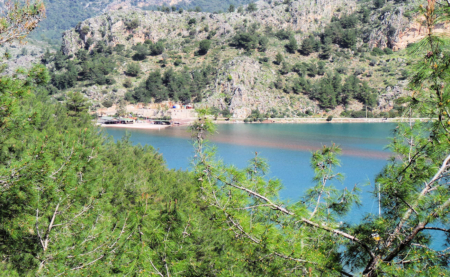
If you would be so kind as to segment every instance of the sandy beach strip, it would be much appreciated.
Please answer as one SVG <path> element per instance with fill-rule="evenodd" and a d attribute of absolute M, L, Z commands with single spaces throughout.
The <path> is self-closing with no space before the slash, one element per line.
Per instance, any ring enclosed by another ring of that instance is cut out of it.
<path fill-rule="evenodd" d="M 101 127 L 114 128 L 120 128 L 139 129 L 151 129 L 156 130 L 163 129 L 171 126 L 169 125 L 152 124 L 146 123 L 135 123 L 133 124 L 104 124 L 100 125 Z"/>

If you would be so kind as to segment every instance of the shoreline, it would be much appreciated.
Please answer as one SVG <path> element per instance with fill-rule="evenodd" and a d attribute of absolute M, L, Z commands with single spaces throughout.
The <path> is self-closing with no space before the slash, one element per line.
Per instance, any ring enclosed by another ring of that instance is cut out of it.
<path fill-rule="evenodd" d="M 262 122 L 254 122 L 244 123 L 244 120 L 231 119 L 227 122 L 224 117 L 223 119 L 214 120 L 213 122 L 217 124 L 322 124 L 327 123 L 331 124 L 336 123 L 342 124 L 353 123 L 393 123 L 408 122 L 411 120 L 407 118 L 386 118 L 388 119 L 380 118 L 333 118 L 332 121 L 327 121 L 327 118 L 278 118 L 265 120 Z M 164 125 L 144 123 L 124 124 L 99 124 L 100 127 L 110 128 L 133 129 L 155 130 L 166 129 L 164 128 L 175 127 L 190 126 L 194 119 L 190 122 L 186 122 L 185 124 L 177 125 Z M 431 120 L 427 118 L 412 118 L 411 121 L 413 122 L 417 120 L 424 121 Z"/>
<path fill-rule="evenodd" d="M 250 122 L 246 123 L 242 120 L 235 119 L 231 119 L 227 122 L 223 117 L 222 119 L 214 120 L 214 123 L 221 124 L 303 124 L 326 123 L 381 123 L 392 123 L 409 122 L 410 120 L 413 122 L 417 120 L 424 121 L 429 121 L 429 118 L 379 118 L 334 118 L 330 121 L 327 121 L 327 118 L 276 118 L 264 120 L 263 122 Z"/>
<path fill-rule="evenodd" d="M 135 123 L 131 124 L 103 124 L 99 125 L 100 127 L 111 128 L 120 128 L 139 129 L 147 129 L 158 130 L 163 129 L 169 127 L 171 127 L 171 125 L 161 125 L 157 124 L 141 123 Z"/>

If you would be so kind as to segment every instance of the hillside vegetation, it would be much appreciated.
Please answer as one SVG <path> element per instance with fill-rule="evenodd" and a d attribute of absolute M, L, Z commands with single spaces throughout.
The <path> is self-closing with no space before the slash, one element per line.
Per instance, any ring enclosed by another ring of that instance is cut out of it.
<path fill-rule="evenodd" d="M 251 1 L 241 0 L 235 0 L 219 1 L 215 0 L 209 1 L 198 0 L 190 1 L 152 0 L 61 0 L 45 0 L 47 12 L 47 18 L 41 22 L 40 26 L 30 35 L 33 39 L 46 41 L 46 42 L 56 46 L 60 44 L 62 33 L 67 30 L 76 26 L 79 22 L 98 15 L 104 12 L 119 6 L 128 7 L 140 7 L 144 9 L 157 9 L 166 8 L 170 5 L 187 10 L 192 10 L 201 8 L 203 11 L 216 12 L 221 10 L 224 11 L 232 4 L 236 6 L 249 3 Z"/>
<path fill-rule="evenodd" d="M 245 118 L 255 109 L 268 117 L 295 117 L 325 112 L 335 115 L 354 116 L 365 116 L 361 109 L 369 108 L 369 116 L 395 116 L 402 111 L 402 107 L 393 101 L 404 94 L 404 86 L 408 73 L 405 50 L 399 49 L 400 34 L 412 23 L 413 14 L 410 5 L 400 1 L 383 3 L 369 1 L 362 3 L 323 0 L 318 4 L 306 1 L 263 2 L 226 13 L 214 14 L 199 12 L 188 12 L 175 9 L 164 11 L 118 10 L 83 22 L 64 34 L 62 52 L 52 57 L 46 57 L 42 60 L 53 71 L 52 84 L 57 90 L 76 89 L 88 95 L 99 108 L 104 103 L 117 102 L 122 99 L 132 102 L 158 102 L 170 99 L 184 103 L 195 102 L 198 107 L 215 107 L 220 110 L 227 110 L 239 118 Z"/>

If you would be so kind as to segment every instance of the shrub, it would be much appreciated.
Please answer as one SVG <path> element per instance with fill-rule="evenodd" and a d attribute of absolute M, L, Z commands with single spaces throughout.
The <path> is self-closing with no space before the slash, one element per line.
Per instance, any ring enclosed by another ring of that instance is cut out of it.
<path fill-rule="evenodd" d="M 139 27 L 139 21 L 137 19 L 133 19 L 133 20 L 125 22 L 125 25 L 127 29 L 132 30 L 137 29 L 135 28 Z"/>
<path fill-rule="evenodd" d="M 201 55 L 205 55 L 209 50 L 211 46 L 211 41 L 209 40 L 202 40 L 200 43 L 199 48 L 199 52 Z"/>
<path fill-rule="evenodd" d="M 385 3 L 385 0 L 373 0 L 373 3 L 376 9 L 379 9 L 383 7 Z"/>
<path fill-rule="evenodd" d="M 82 27 L 80 31 L 81 34 L 86 35 L 90 32 L 90 30 L 89 26 L 86 25 Z"/>
<path fill-rule="evenodd" d="M 213 31 L 210 31 L 207 37 L 207 39 L 209 39 L 213 38 L 216 34 L 217 32 L 215 30 L 211 30 Z"/>
<path fill-rule="evenodd" d="M 191 18 L 190 20 L 189 18 L 188 25 L 195 25 L 197 21 L 196 20 L 195 18 Z"/>
<path fill-rule="evenodd" d="M 249 3 L 247 7 L 247 11 L 250 12 L 252 12 L 257 11 L 257 7 L 255 3 L 251 2 L 253 3 Z"/>
<path fill-rule="evenodd" d="M 113 77 L 109 76 L 108 76 L 106 78 L 105 76 L 106 84 L 109 85 L 113 85 L 117 82 L 116 81 Z"/>
<path fill-rule="evenodd" d="M 135 76 L 139 75 L 140 71 L 141 71 L 141 67 L 140 67 L 139 63 L 129 63 L 125 72 L 127 75 L 131 76 Z"/>
<path fill-rule="evenodd" d="M 326 120 L 327 122 L 331 122 L 333 118 L 333 116 L 331 115 L 329 115 Z"/>
<path fill-rule="evenodd" d="M 164 52 L 165 48 L 164 43 L 160 41 L 158 41 L 158 42 L 152 45 L 150 51 L 151 51 L 151 55 L 160 55 Z"/>
<path fill-rule="evenodd" d="M 275 37 L 276 37 L 280 40 L 285 40 L 289 39 L 292 35 L 293 34 L 289 31 L 287 31 L 282 29 L 280 30 L 275 33 Z"/>
<path fill-rule="evenodd" d="M 232 44 L 236 47 L 239 48 L 243 48 L 248 51 L 249 51 L 258 47 L 259 43 L 259 39 L 256 35 L 249 32 L 244 33 L 244 32 L 240 33 L 236 33 L 232 40 Z"/>
<path fill-rule="evenodd" d="M 112 107 L 113 103 L 111 100 L 106 100 L 102 102 L 102 105 L 107 108 L 108 108 Z"/>
<path fill-rule="evenodd" d="M 126 79 L 123 84 L 124 87 L 127 88 L 131 88 L 132 87 L 132 83 L 130 79 Z"/>
<path fill-rule="evenodd" d="M 275 59 L 276 62 L 279 66 L 284 60 L 284 59 L 283 55 L 279 52 L 278 52 Z"/>
<path fill-rule="evenodd" d="M 289 43 L 285 46 L 288 51 L 288 52 L 292 53 L 296 53 L 297 49 L 298 49 L 298 45 L 296 40 L 295 37 L 291 36 L 289 39 Z"/>
<path fill-rule="evenodd" d="M 380 56 L 384 54 L 385 52 L 379 48 L 378 47 L 374 47 L 372 50 L 371 54 L 374 56 Z"/>
<path fill-rule="evenodd" d="M 392 49 L 391 49 L 387 47 L 385 48 L 383 49 L 385 50 L 383 50 L 385 54 L 389 55 L 393 54 L 393 53 Z"/>
<path fill-rule="evenodd" d="M 180 59 L 176 59 L 174 63 L 175 66 L 178 66 L 182 64 L 182 60 Z"/>
<path fill-rule="evenodd" d="M 117 44 L 114 48 L 114 49 L 117 53 L 121 53 L 125 48 L 125 45 L 121 44 Z"/>

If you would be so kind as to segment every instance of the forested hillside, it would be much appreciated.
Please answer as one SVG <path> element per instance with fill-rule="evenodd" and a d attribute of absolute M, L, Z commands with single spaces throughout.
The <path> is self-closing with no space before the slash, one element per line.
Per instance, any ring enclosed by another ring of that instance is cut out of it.
<path fill-rule="evenodd" d="M 213 0 L 209 1 L 196 0 L 190 1 L 184 1 L 180 2 L 167 0 L 45 0 L 47 11 L 47 18 L 41 22 L 40 26 L 31 35 L 32 39 L 43 40 L 53 45 L 59 45 L 61 40 L 62 33 L 67 30 L 74 27 L 81 21 L 98 15 L 116 6 L 120 7 L 122 4 L 125 8 L 129 6 L 140 7 L 144 9 L 160 9 L 164 6 L 166 7 L 171 5 L 188 10 L 200 9 L 204 11 L 216 12 L 221 10 L 225 11 L 231 3 L 237 6 L 248 3 L 249 1 L 234 0 L 220 1 Z"/>
<path fill-rule="evenodd" d="M 318 6 L 314 1 L 261 2 L 243 7 L 231 7 L 228 12 L 220 14 L 182 11 L 176 8 L 163 11 L 119 10 L 84 21 L 64 34 L 62 52 L 53 57 L 46 55 L 43 61 L 53 72 L 51 90 L 60 98 L 58 90 L 77 89 L 89 96 L 97 107 L 125 99 L 129 102 L 159 102 L 170 99 L 184 103 L 195 102 L 197 107 L 213 107 L 226 113 L 232 112 L 236 118 L 246 118 L 255 110 L 266 117 L 298 117 L 320 113 L 359 117 L 367 114 L 360 111 L 368 107 L 368 116 L 394 117 L 402 113 L 403 107 L 395 103 L 395 99 L 404 96 L 409 61 L 405 55 L 407 46 L 420 39 L 420 35 L 407 36 L 416 22 L 412 4 L 403 2 L 363 2 L 321 0 Z"/>

